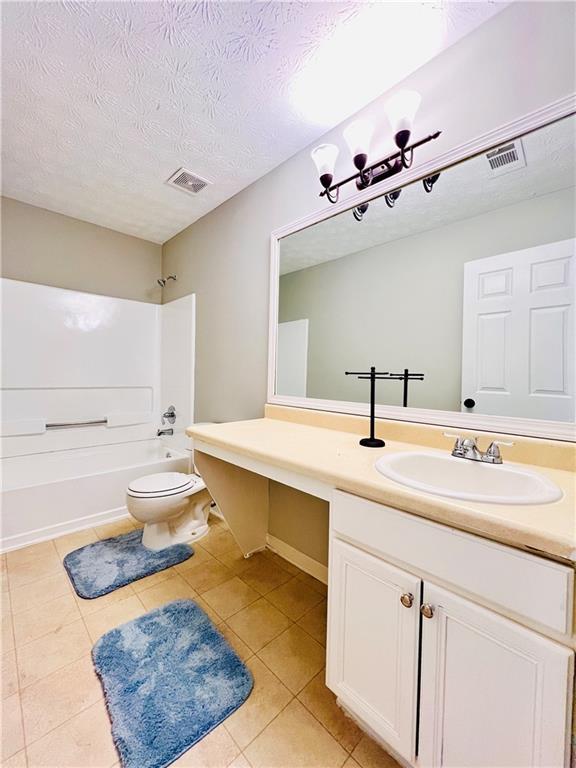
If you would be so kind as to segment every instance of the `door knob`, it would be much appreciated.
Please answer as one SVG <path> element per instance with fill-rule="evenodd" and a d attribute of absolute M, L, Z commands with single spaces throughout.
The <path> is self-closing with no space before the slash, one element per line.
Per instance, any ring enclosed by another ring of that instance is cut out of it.
<path fill-rule="evenodd" d="M 401 595 L 400 600 L 401 604 L 405 607 L 408 608 L 412 607 L 414 599 L 414 596 L 410 593 L 405 593 Z"/>
<path fill-rule="evenodd" d="M 463 404 L 466 408 L 470 409 L 475 407 L 476 403 L 474 399 L 470 398 L 466 398 L 463 402 Z"/>
<path fill-rule="evenodd" d="M 433 617 L 434 613 L 434 607 L 427 603 L 421 606 L 420 609 L 422 616 L 429 619 Z"/>

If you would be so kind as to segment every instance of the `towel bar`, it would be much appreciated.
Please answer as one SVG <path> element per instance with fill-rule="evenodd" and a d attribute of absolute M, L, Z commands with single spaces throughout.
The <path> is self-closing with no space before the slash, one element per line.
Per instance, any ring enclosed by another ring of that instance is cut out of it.
<path fill-rule="evenodd" d="M 96 420 L 92 420 L 73 422 L 60 422 L 46 423 L 46 429 L 63 429 L 81 427 L 107 425 L 107 419 L 100 419 Z"/>

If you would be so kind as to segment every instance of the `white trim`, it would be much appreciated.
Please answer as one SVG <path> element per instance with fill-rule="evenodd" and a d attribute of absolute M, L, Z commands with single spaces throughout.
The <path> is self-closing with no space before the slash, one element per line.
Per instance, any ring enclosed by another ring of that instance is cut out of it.
<path fill-rule="evenodd" d="M 317 561 L 283 541 L 269 534 L 266 535 L 267 548 L 303 571 L 325 584 L 328 584 L 328 567 Z"/>
<path fill-rule="evenodd" d="M 368 415 L 368 404 L 275 395 L 276 331 L 278 313 L 279 261 L 280 249 L 279 242 L 281 238 L 329 218 L 398 188 L 397 180 L 392 179 L 390 183 L 385 183 L 376 188 L 368 188 L 337 203 L 275 230 L 271 234 L 268 381 L 267 402 L 272 404 L 316 410 L 363 415 Z M 576 442 L 576 425 L 571 423 L 520 418 L 487 416 L 446 411 L 388 406 L 376 406 L 376 416 L 380 418 L 456 427 L 476 431 L 484 431 L 533 436 Z M 402 172 L 403 186 L 464 161 L 468 158 L 570 115 L 576 113 L 576 94 L 571 94 L 531 113 L 501 126 L 456 147 L 417 167 Z"/>
<path fill-rule="evenodd" d="M 12 536 L 0 539 L 0 554 L 25 547 L 45 541 L 55 539 L 64 535 L 124 519 L 130 518 L 127 507 L 123 506 L 92 515 L 30 531 Z"/>

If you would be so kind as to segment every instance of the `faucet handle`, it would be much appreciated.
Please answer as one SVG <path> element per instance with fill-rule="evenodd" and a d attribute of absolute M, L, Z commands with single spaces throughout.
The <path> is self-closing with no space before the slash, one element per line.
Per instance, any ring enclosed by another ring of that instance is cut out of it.
<path fill-rule="evenodd" d="M 456 434 L 452 433 L 443 432 L 443 436 L 448 438 L 455 439 L 455 443 L 453 447 L 452 454 L 453 455 L 459 456 L 463 455 L 464 447 L 464 442 L 465 438 L 461 435 Z"/>
<path fill-rule="evenodd" d="M 488 447 L 484 455 L 484 461 L 491 463 L 500 464 L 502 463 L 502 459 L 500 451 L 499 446 L 513 446 L 515 442 L 499 441 L 492 441 Z"/>

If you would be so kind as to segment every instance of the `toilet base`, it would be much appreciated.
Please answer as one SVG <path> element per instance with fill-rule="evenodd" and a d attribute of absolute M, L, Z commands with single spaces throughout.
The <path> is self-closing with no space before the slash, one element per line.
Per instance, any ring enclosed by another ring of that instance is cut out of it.
<path fill-rule="evenodd" d="M 209 532 L 208 522 L 211 500 L 207 493 L 201 495 L 205 497 L 200 501 L 196 501 L 192 496 L 188 507 L 180 515 L 167 521 L 147 523 L 143 527 L 142 544 L 148 549 L 156 551 L 181 543 L 192 543 L 201 539 Z"/>

